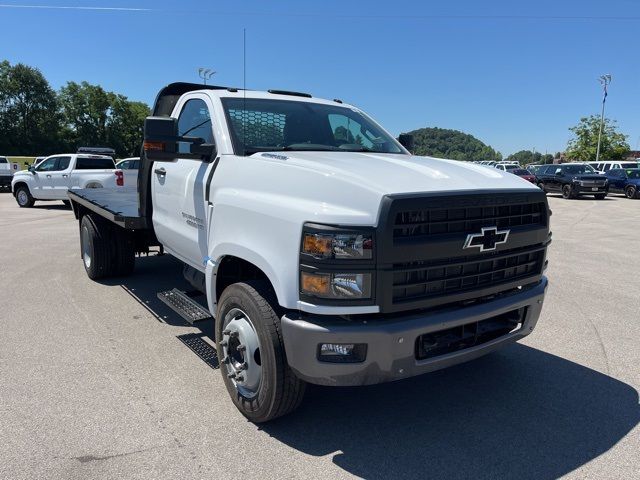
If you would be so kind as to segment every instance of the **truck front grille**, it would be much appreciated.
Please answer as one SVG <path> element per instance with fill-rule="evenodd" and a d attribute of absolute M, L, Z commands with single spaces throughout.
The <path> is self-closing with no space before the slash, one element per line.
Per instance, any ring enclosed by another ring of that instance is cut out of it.
<path fill-rule="evenodd" d="M 434 262 L 413 262 L 394 265 L 393 274 L 393 300 L 394 304 L 422 299 L 432 298 L 453 293 L 461 293 L 526 278 L 530 276 L 542 273 L 544 261 L 544 247 L 537 247 L 522 250 L 502 252 L 498 254 L 494 254 L 438 260 Z"/>
<path fill-rule="evenodd" d="M 378 234 L 376 300 L 383 313 L 401 312 L 478 301 L 534 283 L 541 280 L 546 260 L 546 249 L 549 242 L 549 214 L 545 194 L 536 188 L 526 191 L 475 192 L 388 196 L 383 205 L 380 230 Z M 479 234 L 488 227 L 509 231 L 507 241 L 488 251 L 483 251 L 467 244 L 467 236 Z"/>

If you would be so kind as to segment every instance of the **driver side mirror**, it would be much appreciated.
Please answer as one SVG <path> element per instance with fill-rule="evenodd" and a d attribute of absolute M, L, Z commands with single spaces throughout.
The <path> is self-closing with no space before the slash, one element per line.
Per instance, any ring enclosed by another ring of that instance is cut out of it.
<path fill-rule="evenodd" d="M 149 160 L 156 161 L 173 161 L 179 158 L 184 158 L 198 160 L 211 161 L 216 152 L 216 148 L 215 144 L 204 143 L 204 139 L 197 137 L 180 136 L 178 133 L 178 119 L 170 117 L 146 117 L 144 124 L 144 138 L 143 149 L 146 156 Z M 189 144 L 189 153 L 179 152 L 178 142 Z"/>
<path fill-rule="evenodd" d="M 400 134 L 398 138 L 399 143 L 410 152 L 413 152 L 414 144 L 414 139 L 413 135 L 409 134 Z"/>
<path fill-rule="evenodd" d="M 32 165 L 30 166 L 28 166 L 28 171 L 33 174 L 37 173 L 36 172 L 36 170 L 34 166 Z"/>

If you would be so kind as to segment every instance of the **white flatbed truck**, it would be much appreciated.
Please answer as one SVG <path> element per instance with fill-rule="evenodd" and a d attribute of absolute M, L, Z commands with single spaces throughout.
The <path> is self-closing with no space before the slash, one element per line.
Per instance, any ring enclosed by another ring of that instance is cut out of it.
<path fill-rule="evenodd" d="M 110 190 L 72 190 L 68 194 L 80 226 L 81 255 L 89 278 L 131 274 L 136 254 L 158 245 L 185 264 L 185 276 L 207 296 L 206 308 L 176 291 L 159 295 L 190 321 L 213 317 L 222 378 L 235 405 L 250 420 L 261 423 L 293 411 L 302 400 L 306 383 L 334 386 L 364 385 L 403 379 L 473 359 L 530 334 L 539 318 L 546 290 L 546 251 L 551 240 L 548 203 L 542 190 L 516 176 L 474 164 L 410 155 L 410 137 L 397 141 L 363 112 L 338 100 L 322 100 L 301 93 L 272 90 L 265 92 L 175 82 L 159 91 L 151 117 L 146 119 L 137 188 Z"/>

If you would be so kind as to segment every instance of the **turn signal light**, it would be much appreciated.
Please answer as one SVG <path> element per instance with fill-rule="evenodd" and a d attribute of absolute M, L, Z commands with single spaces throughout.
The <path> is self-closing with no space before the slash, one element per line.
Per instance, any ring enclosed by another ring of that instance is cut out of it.
<path fill-rule="evenodd" d="M 302 290 L 306 293 L 314 295 L 324 296 L 328 295 L 330 284 L 330 274 L 313 274 L 305 272 L 302 272 L 301 276 Z"/>
<path fill-rule="evenodd" d="M 145 141 L 143 145 L 144 150 L 147 151 L 164 151 L 165 149 L 165 143 L 163 142 Z"/>

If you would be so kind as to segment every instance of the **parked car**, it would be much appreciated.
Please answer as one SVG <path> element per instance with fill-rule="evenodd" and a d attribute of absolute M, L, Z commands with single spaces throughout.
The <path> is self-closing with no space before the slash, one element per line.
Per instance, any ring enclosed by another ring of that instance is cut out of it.
<path fill-rule="evenodd" d="M 626 195 L 626 197 L 631 199 L 639 197 L 640 187 L 640 168 L 635 168 L 631 169 L 612 169 L 607 172 L 606 175 L 609 181 L 609 191 L 615 193 L 622 193 Z"/>
<path fill-rule="evenodd" d="M 399 142 L 360 110 L 341 102 L 314 98 L 308 94 L 275 90 L 263 92 L 175 82 L 161 90 L 144 125 L 144 141 L 137 190 L 70 190 L 68 194 L 78 223 L 82 258 L 87 275 L 93 279 L 133 273 L 136 253 L 158 246 L 184 263 L 187 281 L 207 296 L 206 308 L 175 288 L 158 295 L 187 321 L 212 321 L 222 377 L 232 402 L 250 421 L 265 422 L 294 410 L 302 400 L 306 383 L 339 386 L 375 384 L 408 378 L 475 358 L 530 334 L 539 317 L 546 289 L 546 251 L 550 240 L 548 203 L 542 191 L 512 175 L 463 163 L 411 155 L 411 136 L 402 135 Z"/>
<path fill-rule="evenodd" d="M 15 173 L 11 185 L 14 196 L 20 207 L 32 207 L 36 200 L 61 200 L 68 203 L 67 189 L 93 188 L 116 188 L 124 185 L 123 171 L 116 169 L 113 159 L 107 156 L 76 154 L 63 154 L 48 157 L 36 167 L 31 167 L 27 170 Z"/>
<path fill-rule="evenodd" d="M 639 168 L 638 162 L 634 161 L 601 161 L 599 162 L 588 162 L 588 166 L 589 165 L 599 172 L 606 173 L 610 170 L 615 169 L 634 169 Z"/>
<path fill-rule="evenodd" d="M 520 168 L 514 168 L 516 169 L 511 169 L 507 170 L 508 172 L 518 176 L 532 183 L 536 184 L 536 176 L 532 174 L 529 170 Z"/>
<path fill-rule="evenodd" d="M 12 166 L 7 157 L 0 156 L 0 188 L 9 188 L 11 185 L 11 181 L 14 173 L 12 169 Z"/>
<path fill-rule="evenodd" d="M 511 163 L 500 163 L 496 165 L 495 164 L 495 168 L 501 170 L 505 172 L 510 172 L 516 169 L 520 169 L 521 168 L 519 164 Z"/>
<path fill-rule="evenodd" d="M 606 177 L 597 173 L 591 166 L 583 163 L 565 163 L 567 164 L 549 165 L 544 169 L 540 169 L 537 175 L 537 184 L 544 192 L 559 193 L 566 199 L 575 198 L 582 195 L 591 195 L 600 200 L 605 198 L 608 192 L 609 183 Z"/>
<path fill-rule="evenodd" d="M 525 168 L 532 174 L 535 175 L 539 174 L 538 173 L 542 168 L 548 166 L 546 165 L 529 165 Z"/>
<path fill-rule="evenodd" d="M 116 163 L 116 168 L 122 170 L 125 178 L 125 184 L 128 186 L 136 186 L 137 184 L 138 171 L 140 163 L 140 157 L 132 157 L 130 158 L 126 158 L 121 160 Z"/>

